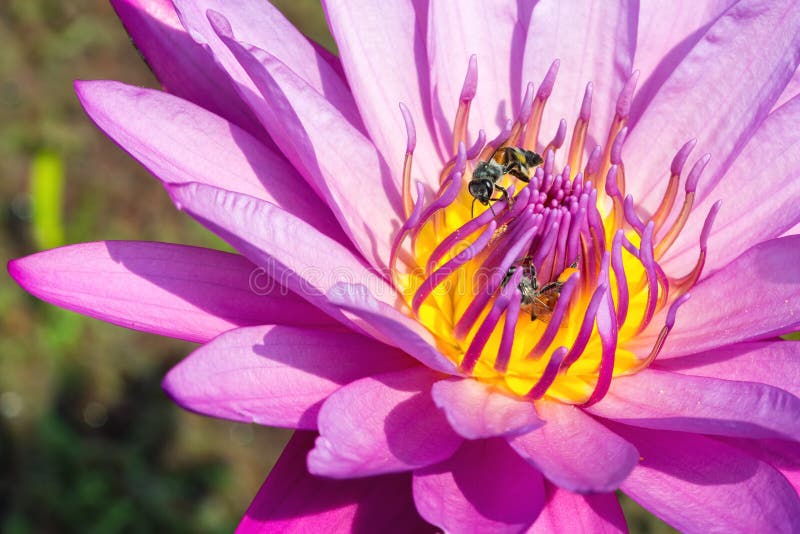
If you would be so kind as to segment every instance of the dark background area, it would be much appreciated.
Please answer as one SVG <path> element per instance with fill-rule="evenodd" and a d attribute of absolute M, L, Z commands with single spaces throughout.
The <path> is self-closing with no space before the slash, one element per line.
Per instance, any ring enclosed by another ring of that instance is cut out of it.
<path fill-rule="evenodd" d="M 204 418 L 180 410 L 159 388 L 164 372 L 195 347 L 191 344 L 123 329 L 50 306 L 24 293 L 4 272 L 0 279 L 0 533 L 51 532 L 231 532 L 289 437 L 287 431 Z M 159 184 L 93 126 L 80 108 L 72 88 L 73 79 L 112 79 L 143 86 L 158 87 L 108 4 L 101 0 L 2 0 L 0 14 L 0 257 L 8 259 L 68 243 L 108 239 L 158 240 L 219 248 L 226 246 L 174 208 Z M 313 0 L 284 0 L 274 3 L 308 35 L 334 51 L 319 3 Z M 626 500 L 626 510 L 632 532 L 672 532 Z"/>

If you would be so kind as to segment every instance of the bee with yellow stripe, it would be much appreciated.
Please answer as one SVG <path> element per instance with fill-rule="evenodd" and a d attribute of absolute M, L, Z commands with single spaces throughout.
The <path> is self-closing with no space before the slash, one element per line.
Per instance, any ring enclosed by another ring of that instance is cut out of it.
<path fill-rule="evenodd" d="M 543 163 L 542 157 L 537 153 L 518 147 L 503 146 L 497 149 L 487 161 L 479 162 L 475 168 L 468 186 L 469 193 L 473 196 L 472 210 L 474 215 L 474 202 L 478 201 L 485 206 L 500 200 L 509 200 L 507 190 L 498 183 L 504 175 L 509 175 L 526 183 L 530 181 L 532 169 Z M 496 191 L 500 192 L 500 197 L 492 198 Z"/>

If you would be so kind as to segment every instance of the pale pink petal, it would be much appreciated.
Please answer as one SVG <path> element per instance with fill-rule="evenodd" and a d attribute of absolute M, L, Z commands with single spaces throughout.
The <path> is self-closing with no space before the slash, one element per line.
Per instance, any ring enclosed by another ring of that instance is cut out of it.
<path fill-rule="evenodd" d="M 411 499 L 411 486 L 408 474 L 390 475 L 352 480 L 334 480 L 316 477 L 308 473 L 305 464 L 306 455 L 313 445 L 315 433 L 298 431 L 293 436 L 254 499 L 236 530 L 237 534 L 266 534 L 270 533 L 299 534 L 319 532 L 378 532 L 390 534 L 429 533 L 435 530 L 420 518 Z"/>
<path fill-rule="evenodd" d="M 755 246 L 712 276 L 691 289 L 691 297 L 679 310 L 675 327 L 671 332 L 662 351 L 663 357 L 680 356 L 732 344 L 740 341 L 763 339 L 797 330 L 800 325 L 800 236 L 789 236 L 768 241 Z M 656 316 L 650 328 L 636 340 L 636 348 L 646 354 L 663 322 L 663 313 Z"/>
<path fill-rule="evenodd" d="M 239 97 L 228 75 L 217 65 L 209 52 L 193 40 L 183 27 L 170 0 L 111 0 L 112 5 L 138 50 L 163 86 L 168 92 L 190 101 L 232 122 L 272 146 L 269 137 L 248 107 Z"/>
<path fill-rule="evenodd" d="M 276 58 L 261 50 L 248 47 L 225 32 L 224 22 L 215 19 L 215 26 L 223 40 L 250 76 L 265 100 L 257 114 L 277 144 L 295 165 L 309 184 L 329 206 L 340 223 L 364 256 L 376 267 L 384 267 L 388 262 L 390 244 L 394 229 L 400 225 L 397 209 L 401 204 L 397 187 L 371 141 L 344 119 L 329 102 Z"/>
<path fill-rule="evenodd" d="M 433 111 L 438 130 L 442 136 L 443 146 L 450 148 L 452 144 L 452 129 L 470 56 L 477 55 L 478 81 L 477 95 L 471 107 L 470 131 L 474 136 L 482 127 L 490 138 L 501 130 L 508 119 L 515 119 L 524 90 L 520 91 L 520 68 L 531 7 L 522 3 L 497 0 L 468 0 L 459 2 L 457 7 L 446 0 L 433 0 L 430 5 L 427 49 L 431 73 Z"/>
<path fill-rule="evenodd" d="M 164 379 L 163 387 L 178 404 L 185 408 L 205 415 L 238 421 L 290 428 L 316 429 L 319 407 L 325 399 L 343 385 L 372 374 L 391 372 L 410 367 L 415 362 L 399 351 L 355 333 L 268 325 L 237 329 L 223 334 L 194 352 L 171 370 Z"/>
<path fill-rule="evenodd" d="M 654 210 L 663 192 L 663 182 L 669 174 L 669 164 L 675 153 L 687 140 L 698 138 L 695 154 L 711 153 L 713 157 L 697 189 L 698 200 L 703 199 L 718 181 L 772 107 L 794 72 L 800 60 L 800 11 L 793 0 L 742 0 L 728 10 L 710 28 L 663 85 L 628 136 L 625 151 L 626 169 L 630 169 L 629 192 L 649 210 Z M 725 105 L 708 105 L 711 101 Z"/>
<path fill-rule="evenodd" d="M 129 328 L 197 342 L 206 342 L 221 333 L 237 327 L 269 323 L 295 325 L 335 325 L 334 321 L 309 304 L 279 285 L 263 271 L 241 256 L 213 250 L 164 243 L 107 241 L 67 246 L 39 253 L 9 262 L 9 273 L 25 290 L 48 302 L 99 319 Z"/>
<path fill-rule="evenodd" d="M 394 2 L 376 2 L 372 0 L 353 1 L 323 1 L 331 31 L 336 41 L 344 68 L 367 131 L 387 163 L 397 184 L 401 179 L 406 138 L 404 123 L 398 105 L 402 102 L 407 106 L 416 123 L 417 143 L 414 159 L 416 176 L 438 190 L 438 176 L 443 162 L 431 134 L 433 126 L 429 101 L 430 89 L 429 72 L 425 44 L 428 5 L 424 0 L 402 0 Z"/>
<path fill-rule="evenodd" d="M 176 207 L 187 212 L 258 265 L 264 267 L 276 280 L 338 320 L 359 329 L 358 323 L 347 318 L 340 309 L 327 299 L 326 294 L 336 283 L 357 281 L 369 287 L 372 293 L 393 304 L 397 297 L 392 287 L 371 271 L 345 247 L 317 231 L 306 222 L 265 201 L 201 184 L 167 185 Z"/>
<path fill-rule="evenodd" d="M 707 276 L 726 264 L 752 246 L 780 235 L 800 221 L 800 129 L 796 127 L 800 120 L 800 98 L 795 98 L 769 115 L 743 149 L 720 182 L 694 210 L 695 223 L 687 225 L 665 257 L 664 265 L 668 272 L 683 274 L 690 271 L 697 259 L 699 237 L 706 215 L 714 203 L 721 199 L 722 205 L 714 223 L 708 242 L 708 250 L 703 275 Z"/>
<path fill-rule="evenodd" d="M 651 368 L 697 376 L 701 376 L 729 380 L 758 382 L 780 388 L 800 398 L 800 341 L 765 341 L 759 342 L 741 343 L 696 354 L 672 358 L 658 358 Z"/>
<path fill-rule="evenodd" d="M 403 471 L 434 464 L 450 457 L 463 441 L 449 426 L 443 413 L 436 408 L 430 394 L 432 384 L 437 376 L 428 369 L 418 367 L 413 369 L 368 377 L 349 384 L 330 396 L 324 403 L 318 417 L 319 436 L 308 458 L 309 469 L 314 474 L 336 478 L 348 478 Z"/>
<path fill-rule="evenodd" d="M 605 534 L 624 533 L 628 532 L 626 521 L 615 493 L 600 493 L 588 495 L 575 494 L 546 482 L 546 499 L 545 506 L 533 525 L 526 533 L 531 534 L 550 534 L 564 532 L 578 532 L 588 534 Z"/>
<path fill-rule="evenodd" d="M 233 3 L 228 0 L 172 0 L 183 25 L 196 41 L 207 46 L 217 61 L 234 82 L 241 97 L 255 111 L 263 104 L 251 79 L 213 30 L 207 16 L 210 11 L 221 13 L 231 24 L 238 38 L 268 51 L 296 73 L 343 114 L 352 124 L 359 126 L 361 122 L 350 91 L 346 84 L 325 58 L 319 54 L 316 47 L 306 38 L 269 2 L 256 0 L 243 0 Z"/>
<path fill-rule="evenodd" d="M 466 441 L 453 457 L 444 462 L 415 472 L 413 480 L 413 493 L 418 511 L 427 521 L 449 532 L 457 533 L 480 532 L 514 533 L 522 531 L 532 524 L 542 509 L 544 498 L 544 481 L 540 473 L 526 463 L 500 438 L 486 440 Z"/>
<path fill-rule="evenodd" d="M 640 2 L 636 50 L 634 61 L 634 68 L 640 71 L 639 88 L 632 104 L 630 125 L 635 124 L 655 94 L 674 70 L 704 35 L 708 29 L 731 5 L 735 4 L 738 0 L 706 0 L 702 2 L 670 2 L 648 1 Z"/>
<path fill-rule="evenodd" d="M 309 193 L 303 180 L 286 160 L 233 124 L 193 104 L 160 91 L 135 87 L 112 81 L 76 82 L 76 90 L 82 104 L 91 118 L 102 130 L 164 183 L 173 184 L 192 182 L 204 183 L 266 200 L 304 220 L 320 231 L 342 242 L 347 242 L 330 211 L 315 195 Z"/>
<path fill-rule="evenodd" d="M 510 439 L 509 443 L 526 460 L 543 473 L 545 477 L 560 487 L 570 491 L 582 493 L 607 492 L 616 490 L 638 462 L 639 454 L 635 447 L 609 430 L 577 407 L 550 401 L 537 402 L 537 411 L 545 422 L 544 426 L 526 434 Z"/>
<path fill-rule="evenodd" d="M 329 301 L 370 326 L 372 335 L 383 342 L 399 348 L 431 369 L 448 374 L 457 374 L 456 365 L 444 356 L 436 347 L 436 339 L 421 323 L 409 317 L 394 307 L 373 297 L 366 286 L 339 283 L 326 294 Z"/>
<path fill-rule="evenodd" d="M 570 3 L 559 0 L 542 0 L 534 6 L 522 64 L 523 84 L 529 81 L 540 83 L 553 60 L 560 59 L 558 77 L 543 116 L 541 137 L 548 139 L 555 133 L 562 118 L 572 125 L 578 116 L 587 83 L 592 82 L 594 87 L 589 128 L 586 145 L 589 151 L 597 144 L 605 144 L 620 91 L 631 74 L 636 41 L 637 10 L 635 1 L 606 2 L 600 1 Z"/>
<path fill-rule="evenodd" d="M 763 384 L 684 375 L 670 372 L 648 369 L 631 376 L 619 377 L 613 381 L 608 393 L 599 403 L 587 408 L 591 414 L 639 427 L 737 437 L 786 439 L 800 441 L 800 399 L 783 390 Z"/>
<path fill-rule="evenodd" d="M 451 426 L 466 439 L 478 439 L 499 436 L 512 436 L 525 433 L 542 425 L 543 421 L 538 418 L 532 402 L 512 397 L 482 382 L 472 379 L 453 378 L 439 381 L 433 385 L 432 394 L 435 404 L 444 411 Z"/>
<path fill-rule="evenodd" d="M 688 532 L 753 532 L 790 533 L 800 530 L 800 501 L 797 494 L 786 480 L 771 466 L 726 444 L 695 434 L 647 430 L 616 425 L 613 429 L 636 445 L 642 455 L 642 461 L 622 485 L 622 490 L 641 505 L 678 530 Z"/>

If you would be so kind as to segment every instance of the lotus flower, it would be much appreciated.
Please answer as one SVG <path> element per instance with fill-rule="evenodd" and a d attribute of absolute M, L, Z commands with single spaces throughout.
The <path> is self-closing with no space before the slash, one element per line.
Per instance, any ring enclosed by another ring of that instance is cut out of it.
<path fill-rule="evenodd" d="M 800 61 L 800 12 L 792 0 L 668 3 L 539 1 L 533 6 L 512 2 L 326 2 L 324 6 L 340 59 L 307 40 L 271 6 L 259 1 L 114 0 L 113 6 L 167 92 L 107 81 L 77 82 L 77 94 L 93 122 L 162 181 L 176 206 L 228 241 L 241 255 L 165 243 L 101 242 L 64 247 L 10 262 L 9 271 L 24 288 L 46 301 L 120 325 L 204 344 L 169 373 L 163 387 L 181 406 L 205 415 L 298 429 L 241 523 L 241 532 L 278 530 L 607 532 L 627 530 L 614 490 L 619 489 L 674 527 L 688 532 L 800 532 L 800 347 L 777 337 L 800 326 L 800 107 L 795 69 Z"/>

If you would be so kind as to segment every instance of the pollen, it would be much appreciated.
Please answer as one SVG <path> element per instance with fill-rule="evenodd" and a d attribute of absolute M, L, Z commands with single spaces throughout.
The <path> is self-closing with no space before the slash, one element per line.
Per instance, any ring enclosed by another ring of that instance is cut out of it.
<path fill-rule="evenodd" d="M 700 252 L 695 268 L 679 277 L 668 276 L 659 263 L 684 227 L 693 208 L 695 189 L 710 156 L 701 156 L 685 176 L 684 169 L 696 142 L 690 141 L 677 149 L 663 200 L 654 213 L 642 216 L 634 198 L 624 192 L 627 170 L 622 159 L 630 104 L 637 80 L 635 72 L 619 94 L 615 114 L 604 145 L 586 147 L 594 86 L 589 82 L 567 145 L 567 122 L 563 119 L 551 138 L 543 140 L 540 130 L 544 108 L 556 81 L 559 63 L 554 61 L 537 91 L 529 82 L 516 120 L 511 121 L 490 141 L 482 130 L 467 147 L 467 125 L 471 101 L 476 96 L 477 70 L 474 56 L 470 61 L 453 127 L 452 158 L 441 171 L 438 190 L 429 192 L 418 181 L 412 189 L 413 157 L 416 141 L 413 118 L 401 104 L 408 136 L 402 190 L 405 221 L 394 239 L 390 266 L 394 285 L 407 304 L 407 312 L 435 335 L 439 350 L 456 364 L 460 373 L 495 385 L 516 395 L 534 399 L 546 397 L 570 404 L 593 404 L 604 397 L 614 377 L 636 373 L 653 363 L 675 322 L 678 307 L 689 298 L 689 289 L 698 281 L 705 261 L 707 237 L 720 204 L 710 210 L 700 237 Z M 642 350 L 640 337 L 657 317 L 663 317 L 647 350 Z M 683 203 L 677 203 L 683 182 Z"/>

